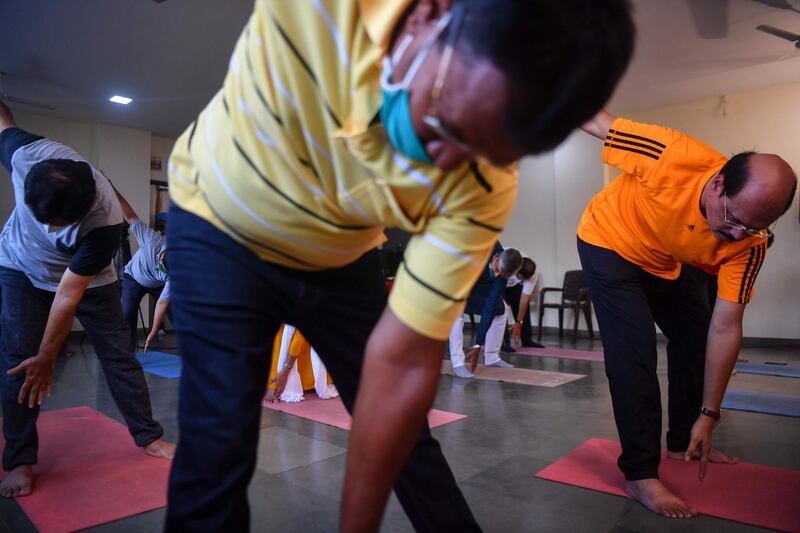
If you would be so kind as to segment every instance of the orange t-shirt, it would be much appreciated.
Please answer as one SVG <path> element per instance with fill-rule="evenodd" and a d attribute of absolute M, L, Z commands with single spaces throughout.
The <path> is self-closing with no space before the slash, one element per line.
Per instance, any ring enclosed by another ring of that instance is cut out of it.
<path fill-rule="evenodd" d="M 718 297 L 733 302 L 748 303 L 754 294 L 753 286 L 766 254 L 766 239 L 750 237 L 738 242 L 723 242 L 714 237 L 706 220 L 700 210 L 700 197 L 705 184 L 728 162 L 724 156 L 692 137 L 668 128 L 617 118 L 613 124 L 604 143 L 602 160 L 624 172 L 594 197 L 582 215 L 577 234 L 586 243 L 612 250 L 653 275 L 668 279 L 677 279 L 682 263 L 691 264 L 719 277 Z"/>

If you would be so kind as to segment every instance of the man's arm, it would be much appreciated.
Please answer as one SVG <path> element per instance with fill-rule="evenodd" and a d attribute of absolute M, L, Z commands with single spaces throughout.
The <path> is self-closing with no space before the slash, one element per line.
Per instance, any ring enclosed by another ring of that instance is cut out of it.
<path fill-rule="evenodd" d="M 731 373 L 736 362 L 741 344 L 742 334 L 742 322 L 745 305 L 721 299 L 717 299 L 713 313 L 707 341 L 703 398 L 703 407 L 713 411 L 719 411 Z M 714 419 L 700 414 L 692 429 L 690 445 L 685 454 L 690 457 L 699 450 L 701 455 L 700 480 L 704 477 L 709 454 L 712 446 L 711 434 L 714 423 Z"/>
<path fill-rule="evenodd" d="M 170 304 L 169 300 L 159 299 L 157 302 L 155 307 L 153 321 L 151 325 L 151 329 L 145 342 L 144 348 L 144 352 L 147 352 L 151 343 L 156 339 Z"/>
<path fill-rule="evenodd" d="M 114 191 L 120 203 L 124 220 L 130 225 L 133 225 L 134 221 L 138 220 L 138 216 L 130 205 L 127 201 L 117 189 L 108 177 L 106 176 Z"/>
<path fill-rule="evenodd" d="M 341 532 L 377 532 L 388 496 L 396 476 L 417 439 L 428 411 L 432 405 L 441 368 L 441 357 L 444 341 L 435 340 L 419 334 L 400 321 L 387 306 L 369 339 L 354 413 L 352 431 L 349 446 L 342 504 Z M 391 402 L 386 395 L 388 390 L 392 391 Z"/>
<path fill-rule="evenodd" d="M 12 113 L 5 103 L 0 100 L 0 132 L 6 129 L 16 127 L 16 123 Z"/>
<path fill-rule="evenodd" d="M 87 287 L 94 276 L 81 276 L 67 269 L 58 286 L 50 311 L 44 335 L 37 355 L 27 359 L 14 368 L 8 371 L 8 375 L 16 375 L 25 371 L 25 380 L 21 388 L 18 398 L 20 404 L 24 403 L 27 396 L 29 408 L 42 404 L 45 394 L 50 395 L 52 391 L 52 377 L 57 355 L 69 332 L 73 322 L 76 309 Z"/>
<path fill-rule="evenodd" d="M 592 119 L 581 126 L 581 129 L 587 133 L 596 137 L 601 140 L 605 139 L 612 125 L 617 117 L 604 110 L 600 110 Z"/>

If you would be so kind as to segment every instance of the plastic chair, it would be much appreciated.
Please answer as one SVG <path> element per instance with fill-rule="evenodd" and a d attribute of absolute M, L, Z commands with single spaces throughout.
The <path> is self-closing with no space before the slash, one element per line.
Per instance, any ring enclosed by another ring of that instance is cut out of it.
<path fill-rule="evenodd" d="M 577 330 L 580 311 L 582 310 L 588 327 L 590 337 L 594 338 L 593 326 L 591 315 L 591 301 L 582 270 L 573 270 L 565 272 L 562 288 L 546 287 L 541 290 L 539 297 L 538 341 L 542 338 L 543 315 L 546 308 L 558 309 L 559 315 L 559 337 L 563 337 L 563 321 L 564 309 L 572 309 L 574 314 L 573 331 L 573 342 L 577 341 Z M 544 298 L 548 292 L 561 292 L 561 301 L 546 303 Z"/>

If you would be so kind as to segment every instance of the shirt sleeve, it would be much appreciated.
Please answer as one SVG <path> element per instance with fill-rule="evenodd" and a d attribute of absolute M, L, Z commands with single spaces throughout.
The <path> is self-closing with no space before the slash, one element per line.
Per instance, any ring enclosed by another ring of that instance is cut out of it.
<path fill-rule="evenodd" d="M 11 162 L 14 154 L 19 148 L 45 138 L 31 133 L 16 127 L 7 128 L 0 133 L 0 161 L 9 173 L 12 173 L 12 169 Z"/>
<path fill-rule="evenodd" d="M 130 227 L 130 231 L 135 237 L 140 248 L 153 243 L 162 237 L 159 233 L 140 220 L 136 219 Z"/>
<path fill-rule="evenodd" d="M 533 293 L 537 279 L 536 274 L 535 274 L 531 278 L 523 281 L 522 294 L 530 296 Z"/>
<path fill-rule="evenodd" d="M 168 278 L 158 298 L 159 301 L 164 301 L 169 302 L 171 298 L 170 280 Z"/>
<path fill-rule="evenodd" d="M 610 128 L 603 145 L 603 161 L 608 164 L 636 177 L 640 182 L 653 185 L 681 186 L 679 183 L 661 183 L 661 179 L 669 179 L 674 176 L 679 179 L 723 165 L 726 159 L 716 151 L 693 137 L 673 129 L 657 125 L 640 123 L 618 117 Z M 668 170 L 674 169 L 675 173 Z"/>
<path fill-rule="evenodd" d="M 400 320 L 418 333 L 437 340 L 446 340 L 456 316 L 461 314 L 468 297 L 510 215 L 516 197 L 517 185 L 516 172 L 481 166 L 460 175 L 454 175 L 439 196 L 448 200 L 439 208 L 439 214 L 430 218 L 423 231 L 411 237 L 389 298 L 389 306 Z"/>
<path fill-rule="evenodd" d="M 718 277 L 718 298 L 737 303 L 746 304 L 751 301 L 755 293 L 754 288 L 756 280 L 765 258 L 767 250 L 766 242 L 761 242 L 744 251 L 721 265 Z"/>
<path fill-rule="evenodd" d="M 68 267 L 73 273 L 83 276 L 95 276 L 110 264 L 116 251 L 120 244 L 123 225 L 120 224 L 98 228 L 91 231 L 78 243 L 77 249 Z"/>

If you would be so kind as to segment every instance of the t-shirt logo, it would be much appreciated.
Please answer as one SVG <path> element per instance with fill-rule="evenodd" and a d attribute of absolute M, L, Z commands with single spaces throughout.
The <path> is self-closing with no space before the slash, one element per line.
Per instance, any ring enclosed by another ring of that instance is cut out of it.
<path fill-rule="evenodd" d="M 687 229 L 691 232 L 693 232 L 695 228 L 695 225 L 693 224 L 691 224 L 687 226 Z"/>

